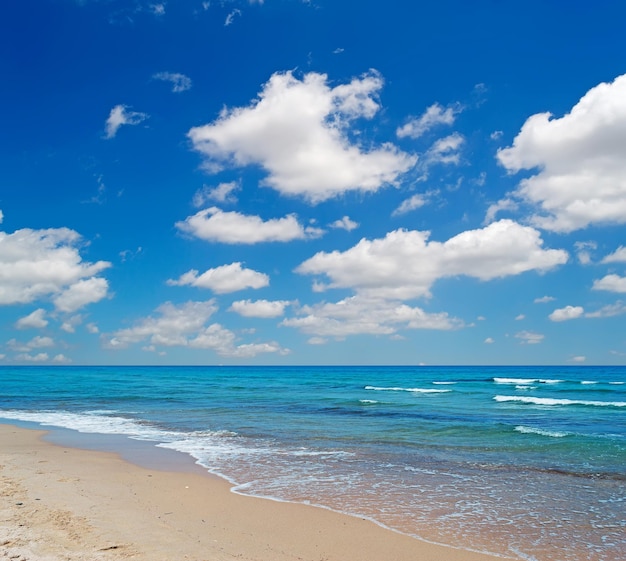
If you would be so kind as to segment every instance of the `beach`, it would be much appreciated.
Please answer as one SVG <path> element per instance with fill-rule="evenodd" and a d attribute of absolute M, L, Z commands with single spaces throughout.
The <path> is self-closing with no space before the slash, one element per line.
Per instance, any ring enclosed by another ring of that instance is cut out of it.
<path fill-rule="evenodd" d="M 427 543 L 381 527 L 370 521 L 307 505 L 286 503 L 232 493 L 228 482 L 197 469 L 191 463 L 187 471 L 161 471 L 132 464 L 111 453 L 65 447 L 43 441 L 44 432 L 0 424 L 0 557 L 23 561 L 127 559 L 146 561 L 190 560 L 215 561 L 235 559 L 251 561 L 369 561 L 393 560 L 398 561 L 493 561 L 496 557 Z"/>

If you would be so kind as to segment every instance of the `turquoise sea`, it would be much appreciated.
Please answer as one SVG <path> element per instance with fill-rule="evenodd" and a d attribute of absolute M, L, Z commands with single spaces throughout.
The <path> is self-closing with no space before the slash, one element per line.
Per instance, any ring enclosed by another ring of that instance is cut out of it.
<path fill-rule="evenodd" d="M 387 527 L 432 541 L 536 561 L 613 561 L 626 558 L 626 367 L 61 367 L 0 367 L 0 422 L 46 427 L 61 440 L 76 430 L 95 444 L 106 435 L 118 435 L 187 454 L 209 471 L 223 476 L 233 483 L 235 492 L 320 505 L 374 520 Z"/>

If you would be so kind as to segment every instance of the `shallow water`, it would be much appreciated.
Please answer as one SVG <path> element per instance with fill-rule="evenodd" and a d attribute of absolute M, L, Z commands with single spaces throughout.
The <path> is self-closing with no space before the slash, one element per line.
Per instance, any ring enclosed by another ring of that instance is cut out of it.
<path fill-rule="evenodd" d="M 1 369 L 0 418 L 33 422 L 94 434 L 124 435 L 188 454 L 208 470 L 232 481 L 237 492 L 316 504 L 371 518 L 394 529 L 434 541 L 538 561 L 612 561 L 626 557 L 626 368 L 611 367 L 157 367 L 5 367 Z"/>

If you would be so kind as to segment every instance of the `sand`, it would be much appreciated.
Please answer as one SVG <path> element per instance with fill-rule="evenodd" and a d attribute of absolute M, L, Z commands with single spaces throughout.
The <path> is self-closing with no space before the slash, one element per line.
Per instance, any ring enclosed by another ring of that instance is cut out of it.
<path fill-rule="evenodd" d="M 138 466 L 110 453 L 65 447 L 43 441 L 44 432 L 0 424 L 0 558 L 21 561 L 89 561 L 131 559 L 141 561 L 220 561 L 224 560 L 267 561 L 495 561 L 495 557 L 427 543 L 383 528 L 369 521 L 306 505 L 286 503 L 234 494 L 226 481 L 194 469 L 183 471 L 165 471 Z"/>

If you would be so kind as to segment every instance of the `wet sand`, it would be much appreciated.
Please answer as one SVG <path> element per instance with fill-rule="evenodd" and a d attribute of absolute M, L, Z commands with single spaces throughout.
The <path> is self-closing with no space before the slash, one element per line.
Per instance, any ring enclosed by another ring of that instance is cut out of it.
<path fill-rule="evenodd" d="M 141 561 L 217 561 L 237 559 L 247 561 L 491 561 L 501 558 L 428 543 L 385 529 L 369 521 L 306 505 L 285 503 L 231 493 L 229 483 L 190 465 L 188 470 L 171 471 L 136 465 L 112 453 L 66 447 L 41 440 L 44 432 L 0 424 L 0 557 L 20 561 L 87 561 L 131 559 Z M 163 466 L 173 470 L 171 459 Z M 148 464 L 155 466 L 154 455 Z"/>

